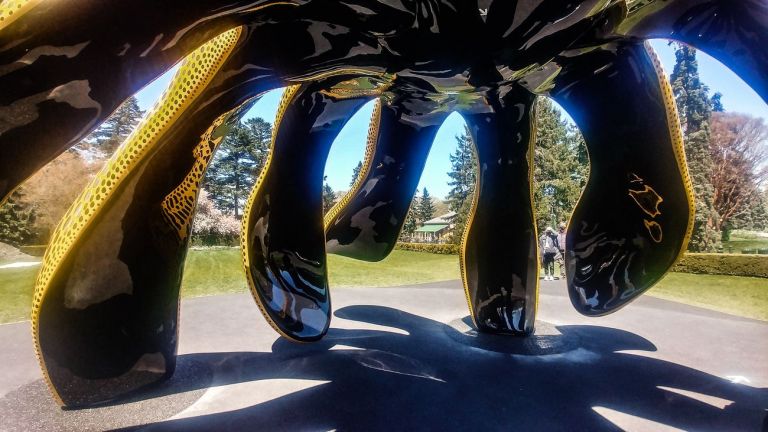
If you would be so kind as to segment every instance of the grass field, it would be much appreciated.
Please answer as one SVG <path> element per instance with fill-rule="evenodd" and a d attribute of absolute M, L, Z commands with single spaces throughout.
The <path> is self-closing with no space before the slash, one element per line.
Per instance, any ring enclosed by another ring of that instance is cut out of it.
<path fill-rule="evenodd" d="M 724 252 L 741 253 L 742 250 L 747 249 L 768 249 L 768 237 L 760 236 L 756 233 L 747 231 L 741 231 L 737 230 L 732 233 L 729 241 L 723 243 Z"/>
<path fill-rule="evenodd" d="M 649 295 L 734 314 L 768 321 L 768 280 L 758 278 L 671 273 L 658 285 L 648 292 Z M 407 251 L 395 251 L 386 259 L 377 263 L 369 263 L 332 255 L 329 256 L 329 279 L 332 287 L 350 287 L 363 286 L 374 287 L 393 286 L 459 279 L 458 257 Z M 215 249 L 211 250 L 193 250 L 189 252 L 182 288 L 182 296 L 191 297 L 227 293 L 248 292 L 241 267 L 239 250 L 235 249 Z M 28 319 L 34 281 L 38 266 L 13 269 L 0 269 L 0 322 L 10 322 Z"/>

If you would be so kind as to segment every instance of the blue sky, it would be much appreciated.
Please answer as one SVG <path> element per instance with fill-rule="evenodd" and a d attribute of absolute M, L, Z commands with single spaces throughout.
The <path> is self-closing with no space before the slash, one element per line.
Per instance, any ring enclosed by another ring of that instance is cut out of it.
<path fill-rule="evenodd" d="M 326 173 L 329 183 L 334 190 L 348 190 L 353 168 L 363 157 L 367 135 L 368 125 L 372 110 L 372 102 L 367 104 L 355 114 L 334 142 L 326 167 Z M 698 53 L 699 70 L 702 81 L 710 87 L 712 93 L 719 90 L 723 95 L 722 100 L 726 110 L 747 113 L 751 115 L 768 119 L 768 107 L 757 94 L 733 73 L 717 61 L 703 53 Z M 450 169 L 449 154 L 455 151 L 456 141 L 454 137 L 463 133 L 464 123 L 460 116 L 454 112 L 444 123 L 438 133 L 429 156 L 425 170 L 420 181 L 419 190 L 426 187 L 434 197 L 444 198 L 449 191 L 447 173 Z M 261 117 L 273 123 L 282 90 L 275 90 L 263 96 L 245 117 Z M 149 109 L 168 84 L 175 69 L 173 69 L 142 90 L 137 96 L 141 109 Z M 671 72 L 675 62 L 674 49 L 665 41 L 652 41 L 652 46 L 656 50 L 667 73 Z"/>

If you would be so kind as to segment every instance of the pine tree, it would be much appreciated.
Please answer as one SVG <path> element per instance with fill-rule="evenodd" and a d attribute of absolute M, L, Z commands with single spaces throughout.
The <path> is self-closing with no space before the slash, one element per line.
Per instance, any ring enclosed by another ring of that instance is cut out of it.
<path fill-rule="evenodd" d="M 322 191 L 323 214 L 325 214 L 335 205 L 336 201 L 336 195 L 334 191 L 327 181 L 327 176 L 323 176 L 324 183 Z"/>
<path fill-rule="evenodd" d="M 418 227 L 418 225 L 415 213 L 416 207 L 416 199 L 414 198 L 411 203 L 402 229 L 398 240 L 407 242 L 411 241 L 415 231 Z"/>
<path fill-rule="evenodd" d="M 720 234 L 717 229 L 719 216 L 714 208 L 714 190 L 710 177 L 713 167 L 710 151 L 710 140 L 709 121 L 711 117 L 711 102 L 708 96 L 708 88 L 700 81 L 695 49 L 679 44 L 676 50 L 676 63 L 670 78 L 677 105 L 684 136 L 685 151 L 689 170 L 693 184 L 695 200 L 695 216 L 693 232 L 688 249 L 695 252 L 715 252 L 719 246 Z"/>
<path fill-rule="evenodd" d="M 722 99 L 722 93 L 718 92 L 715 92 L 712 97 L 711 100 L 712 111 L 715 112 L 725 112 L 725 109 L 721 99 Z"/>
<path fill-rule="evenodd" d="M 416 213 L 417 219 L 422 223 L 423 223 L 433 218 L 436 209 L 431 197 L 426 187 L 422 190 L 422 195 L 418 202 Z"/>
<path fill-rule="evenodd" d="M 133 130 L 139 123 L 145 112 L 139 108 L 138 101 L 135 96 L 131 96 L 100 126 L 84 140 L 87 143 L 92 147 L 97 147 L 104 155 L 111 155 L 125 140 Z"/>
<path fill-rule="evenodd" d="M 362 163 L 361 161 L 353 168 L 353 172 L 351 180 L 349 186 L 353 187 L 362 169 Z"/>
<path fill-rule="evenodd" d="M 212 161 L 203 184 L 218 209 L 239 218 L 242 212 L 242 208 L 259 174 L 265 165 L 269 150 L 271 135 L 271 125 L 267 122 L 260 118 L 252 118 L 243 123 L 238 121 L 221 144 Z"/>
<path fill-rule="evenodd" d="M 588 167 L 588 159 L 584 140 L 577 128 L 569 124 L 563 119 L 560 111 L 548 98 L 537 98 L 536 115 L 536 142 L 534 152 L 534 200 L 536 204 L 536 219 L 539 230 L 543 230 L 547 226 L 554 226 L 560 221 L 567 220 L 576 204 L 586 180 Z"/>
<path fill-rule="evenodd" d="M 16 189 L 7 200 L 0 208 L 0 242 L 7 243 L 16 246 L 26 245 L 36 237 L 33 228 L 35 222 L 36 212 L 31 206 L 23 203 L 23 193 Z"/>
<path fill-rule="evenodd" d="M 469 130 L 466 126 L 463 135 L 455 137 L 457 142 L 456 152 L 450 155 L 451 169 L 448 173 L 450 179 L 448 183 L 451 188 L 447 197 L 450 210 L 456 213 L 452 221 L 453 227 L 449 241 L 454 244 L 460 244 L 471 209 L 476 182 L 477 170 L 477 158 Z"/>

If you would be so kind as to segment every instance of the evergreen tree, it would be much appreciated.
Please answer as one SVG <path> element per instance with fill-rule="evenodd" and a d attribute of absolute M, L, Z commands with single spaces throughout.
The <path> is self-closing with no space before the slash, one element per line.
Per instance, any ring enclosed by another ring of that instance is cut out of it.
<path fill-rule="evenodd" d="M 400 241 L 408 242 L 412 240 L 414 233 L 418 227 L 417 219 L 415 214 L 416 206 L 416 199 L 414 198 L 411 203 L 402 229 L 399 238 Z"/>
<path fill-rule="evenodd" d="M 353 172 L 351 180 L 349 185 L 351 189 L 352 186 L 353 187 L 362 169 L 362 163 L 361 161 L 353 168 Z"/>
<path fill-rule="evenodd" d="M 450 179 L 448 183 L 451 188 L 447 197 L 450 210 L 456 213 L 452 221 L 454 226 L 449 241 L 454 244 L 460 244 L 471 209 L 476 181 L 478 162 L 469 130 L 465 127 L 465 131 L 463 135 L 455 137 L 457 142 L 456 152 L 450 155 L 451 169 L 448 173 Z"/>
<path fill-rule="evenodd" d="M 422 223 L 427 221 L 433 218 L 436 209 L 431 197 L 426 187 L 422 190 L 422 195 L 418 202 L 416 213 L 417 219 Z"/>
<path fill-rule="evenodd" d="M 539 231 L 548 226 L 555 226 L 557 222 L 568 219 L 579 197 L 587 178 L 588 160 L 585 143 L 577 128 L 567 123 L 562 117 L 560 110 L 547 98 L 537 98 L 536 115 L 536 142 L 534 152 L 534 198 L 536 205 L 536 220 Z"/>
<path fill-rule="evenodd" d="M 242 208 L 258 176 L 265 164 L 268 155 L 271 137 L 271 125 L 267 122 L 260 118 L 251 118 L 244 123 L 240 122 L 236 123 L 221 144 L 210 165 L 203 186 L 208 190 L 210 198 L 218 209 L 239 218 L 242 212 Z"/>
<path fill-rule="evenodd" d="M 690 251 L 701 252 L 715 252 L 719 246 L 720 234 L 717 229 L 719 216 L 714 208 L 714 189 L 710 178 L 713 168 L 713 164 L 710 152 L 710 136 L 709 123 L 711 116 L 711 102 L 708 96 L 708 88 L 700 81 L 695 49 L 679 44 L 676 50 L 676 63 L 670 78 L 677 105 L 684 136 L 685 150 L 689 170 L 693 184 L 695 200 L 695 217 L 693 231 L 689 246 Z"/>
<path fill-rule="evenodd" d="M 715 92 L 712 97 L 711 100 L 712 111 L 715 112 L 723 112 L 725 111 L 724 106 L 722 103 L 722 94 L 719 92 Z"/>
<path fill-rule="evenodd" d="M 323 214 L 326 214 L 334 205 L 336 201 L 336 195 L 334 191 L 327 181 L 327 176 L 323 176 L 324 183 L 322 191 Z"/>
<path fill-rule="evenodd" d="M 111 155 L 125 140 L 128 136 L 139 123 L 145 112 L 139 108 L 138 101 L 135 96 L 131 96 L 100 126 L 84 140 L 87 143 L 92 147 L 97 147 L 100 151 L 106 155 Z"/>
<path fill-rule="evenodd" d="M 16 190 L 0 208 L 0 242 L 7 243 L 17 247 L 28 244 L 36 237 L 33 228 L 35 221 L 35 210 L 29 205 L 23 203 L 23 195 L 20 191 Z"/>

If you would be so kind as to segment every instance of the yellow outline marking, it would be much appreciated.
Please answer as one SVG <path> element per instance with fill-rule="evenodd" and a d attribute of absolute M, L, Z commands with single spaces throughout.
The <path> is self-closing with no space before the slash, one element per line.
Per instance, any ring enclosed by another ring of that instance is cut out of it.
<path fill-rule="evenodd" d="M 218 71 L 233 51 L 242 33 L 242 28 L 238 27 L 225 32 L 198 48 L 185 59 L 163 96 L 121 146 L 69 209 L 56 228 L 44 256 L 42 265 L 36 281 L 32 312 L 32 330 L 36 354 L 47 385 L 59 405 L 65 404 L 51 382 L 42 354 L 39 337 L 40 306 L 63 261 L 68 257 L 82 235 L 95 220 L 114 192 L 130 175 L 132 171 L 153 148 L 210 83 Z"/>
<path fill-rule="evenodd" d="M 664 98 L 664 102 L 670 136 L 679 171 L 683 181 L 689 208 L 689 215 L 686 234 L 683 239 L 679 253 L 666 272 L 658 277 L 658 281 L 680 260 L 687 249 L 688 244 L 692 235 L 695 215 L 695 200 L 693 190 L 692 182 L 688 171 L 684 147 L 683 137 L 679 121 L 676 104 L 672 90 L 663 68 L 655 52 L 648 42 L 644 42 L 644 47 L 655 69 L 660 89 Z"/>
<path fill-rule="evenodd" d="M 283 332 L 271 318 L 267 312 L 256 290 L 256 288 L 250 268 L 250 254 L 248 246 L 249 231 L 251 211 L 253 205 L 262 185 L 263 180 L 266 176 L 269 170 L 281 121 L 287 109 L 297 95 L 302 86 L 300 85 L 294 85 L 286 88 L 279 105 L 273 128 L 270 149 L 264 167 L 256 181 L 251 193 L 245 205 L 244 216 L 242 220 L 241 237 L 241 250 L 244 268 L 249 289 L 262 315 L 274 330 L 279 334 L 288 340 L 295 342 L 304 343 L 304 341 L 297 339 Z"/>
<path fill-rule="evenodd" d="M 381 119 L 382 102 L 381 99 L 376 99 L 369 124 L 367 140 L 364 158 L 361 170 L 355 180 L 355 182 L 348 192 L 328 211 L 324 218 L 324 229 L 327 230 L 332 223 L 343 209 L 359 191 L 363 185 L 363 180 L 369 175 L 372 170 L 373 157 L 377 146 Z"/>
<path fill-rule="evenodd" d="M 470 128 L 469 140 L 473 143 L 472 148 L 475 158 L 476 164 L 475 169 L 476 177 L 472 203 L 463 234 L 462 235 L 461 246 L 459 249 L 459 265 L 462 282 L 470 314 L 469 315 L 478 332 L 480 328 L 475 318 L 474 310 L 467 281 L 468 281 L 466 266 L 466 248 L 469 235 L 473 222 L 479 199 L 480 189 L 481 173 L 479 157 L 477 146 Z"/>

